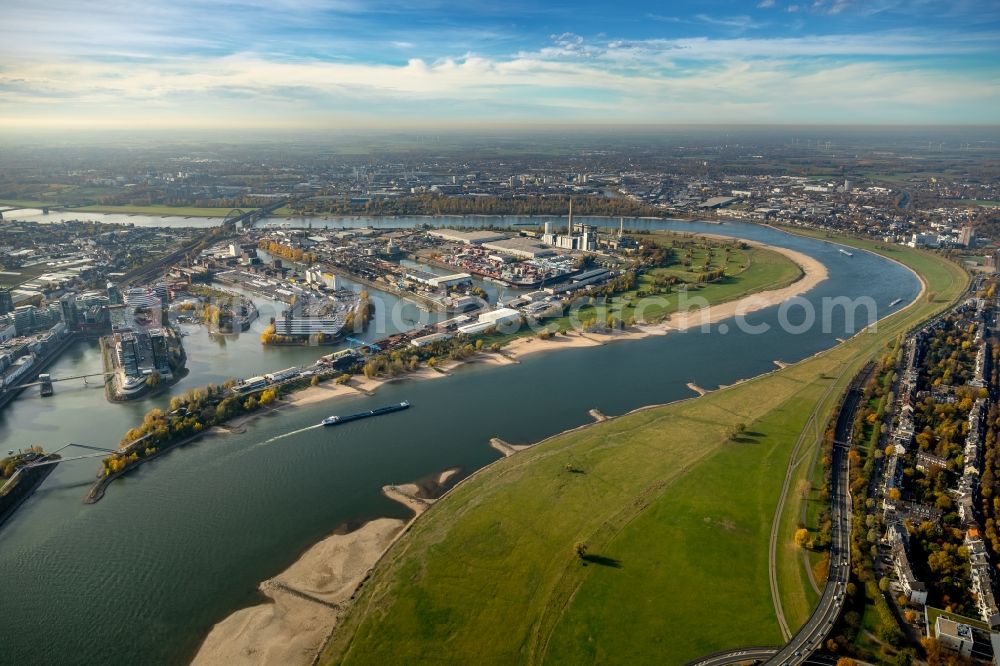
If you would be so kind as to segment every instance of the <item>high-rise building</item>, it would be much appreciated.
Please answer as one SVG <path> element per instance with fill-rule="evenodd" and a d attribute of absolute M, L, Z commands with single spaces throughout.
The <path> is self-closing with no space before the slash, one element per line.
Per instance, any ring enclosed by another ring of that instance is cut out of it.
<path fill-rule="evenodd" d="M 167 350 L 166 340 L 162 329 L 151 329 L 149 332 L 150 343 L 154 366 L 158 371 L 163 372 L 169 371 L 169 358 Z"/>
<path fill-rule="evenodd" d="M 0 288 L 0 315 L 9 313 L 13 311 L 14 307 L 12 293 L 9 288 Z"/>
<path fill-rule="evenodd" d="M 117 353 L 119 362 L 126 375 L 134 377 L 139 376 L 139 369 L 138 364 L 140 356 L 135 335 L 133 331 L 122 331 L 117 336 Z"/>
<path fill-rule="evenodd" d="M 37 308 L 33 305 L 23 305 L 14 309 L 14 323 L 17 335 L 25 335 L 35 330 L 36 326 L 36 318 Z"/>
<path fill-rule="evenodd" d="M 119 287 L 110 282 L 107 285 L 107 293 L 110 305 L 119 305 L 124 303 L 124 297 Z"/>
<path fill-rule="evenodd" d="M 75 330 L 78 322 L 76 300 L 76 293 L 67 293 L 62 296 L 59 303 L 61 312 L 62 320 L 70 330 Z"/>
<path fill-rule="evenodd" d="M 960 232 L 959 239 L 960 244 L 965 247 L 971 247 L 973 244 L 975 239 L 972 225 L 963 226 Z"/>

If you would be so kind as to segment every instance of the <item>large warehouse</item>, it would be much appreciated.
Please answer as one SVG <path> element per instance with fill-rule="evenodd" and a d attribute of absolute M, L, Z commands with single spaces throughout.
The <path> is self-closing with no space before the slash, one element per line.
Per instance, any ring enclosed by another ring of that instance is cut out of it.
<path fill-rule="evenodd" d="M 543 244 L 536 239 L 525 237 L 517 237 L 495 241 L 485 242 L 482 244 L 483 248 L 525 259 L 532 259 L 551 255 L 555 254 L 554 250 L 550 247 Z"/>
<path fill-rule="evenodd" d="M 481 244 L 487 242 L 507 239 L 506 235 L 502 233 L 481 230 L 467 231 L 448 229 L 440 229 L 426 232 L 430 236 L 453 242 L 459 242 L 467 244 Z"/>

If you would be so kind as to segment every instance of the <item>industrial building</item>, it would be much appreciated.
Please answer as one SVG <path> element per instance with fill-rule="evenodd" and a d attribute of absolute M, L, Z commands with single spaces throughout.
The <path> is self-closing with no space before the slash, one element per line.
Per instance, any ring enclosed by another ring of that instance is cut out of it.
<path fill-rule="evenodd" d="M 735 197 L 718 196 L 716 197 L 712 197 L 697 206 L 700 208 L 705 209 L 715 209 L 724 207 L 736 201 Z"/>
<path fill-rule="evenodd" d="M 334 274 L 321 270 L 318 266 L 314 266 L 306 270 L 305 275 L 305 280 L 307 284 L 323 289 L 334 291 L 339 288 L 336 276 Z"/>
<path fill-rule="evenodd" d="M 275 383 L 284 381 L 296 377 L 301 373 L 298 367 L 291 367 L 272 373 L 268 373 L 263 376 L 268 382 Z"/>
<path fill-rule="evenodd" d="M 597 247 L 597 228 L 591 225 L 575 224 L 573 219 L 572 200 L 570 200 L 567 224 L 567 233 L 563 235 L 554 233 L 551 221 L 544 224 L 544 232 L 542 238 L 543 242 L 547 245 L 570 251 L 595 251 Z"/>
<path fill-rule="evenodd" d="M 291 309 L 285 309 L 280 316 L 275 318 L 275 333 L 279 335 L 292 336 L 312 336 L 320 333 L 332 337 L 338 335 L 346 324 L 347 312 L 337 312 L 325 315 L 313 316 L 296 316 Z"/>
<path fill-rule="evenodd" d="M 467 335 L 474 335 L 485 331 L 491 328 L 501 327 L 509 324 L 520 323 L 521 319 L 521 313 L 512 308 L 499 308 L 479 315 L 477 322 L 460 326 L 456 329 L 459 333 Z"/>
<path fill-rule="evenodd" d="M 450 333 L 444 332 L 438 332 L 415 338 L 410 341 L 410 344 L 415 347 L 423 347 L 436 342 L 446 340 L 453 337 Z"/>
<path fill-rule="evenodd" d="M 404 274 L 406 279 L 435 288 L 441 288 L 446 289 L 455 286 L 472 283 L 471 275 L 467 273 L 457 273 L 446 275 L 439 275 L 426 271 L 414 268 L 407 268 Z"/>
<path fill-rule="evenodd" d="M 427 231 L 428 235 L 437 238 L 448 241 L 479 245 L 488 242 L 503 240 L 507 238 L 505 234 L 496 232 L 476 230 L 477 231 L 467 231 L 447 229 Z"/>
<path fill-rule="evenodd" d="M 533 238 L 525 237 L 517 237 L 501 240 L 482 243 L 482 248 L 524 259 L 533 259 L 548 256 L 555 254 L 551 247 L 549 247 Z"/>

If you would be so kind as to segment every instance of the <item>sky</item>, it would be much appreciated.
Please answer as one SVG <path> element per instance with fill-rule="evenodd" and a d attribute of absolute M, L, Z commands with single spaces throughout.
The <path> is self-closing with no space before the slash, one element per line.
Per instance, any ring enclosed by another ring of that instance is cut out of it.
<path fill-rule="evenodd" d="M 0 52 L 0 129 L 218 129 L 470 127 L 494 125 L 657 124 L 1000 124 L 1000 0 L 797 0 L 613 2 L 546 0 L 422 0 L 45 0 L 2 0 Z"/>

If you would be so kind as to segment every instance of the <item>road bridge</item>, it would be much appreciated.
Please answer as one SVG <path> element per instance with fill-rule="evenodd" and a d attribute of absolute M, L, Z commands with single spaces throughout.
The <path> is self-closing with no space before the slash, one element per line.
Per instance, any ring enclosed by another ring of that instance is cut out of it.
<path fill-rule="evenodd" d="M 252 228 L 257 221 L 278 209 L 288 204 L 292 201 L 292 197 L 288 197 L 271 203 L 266 206 L 248 211 L 244 211 L 241 209 L 234 209 L 229 212 L 223 222 L 223 226 L 235 230 L 241 225 L 245 229 Z"/>

